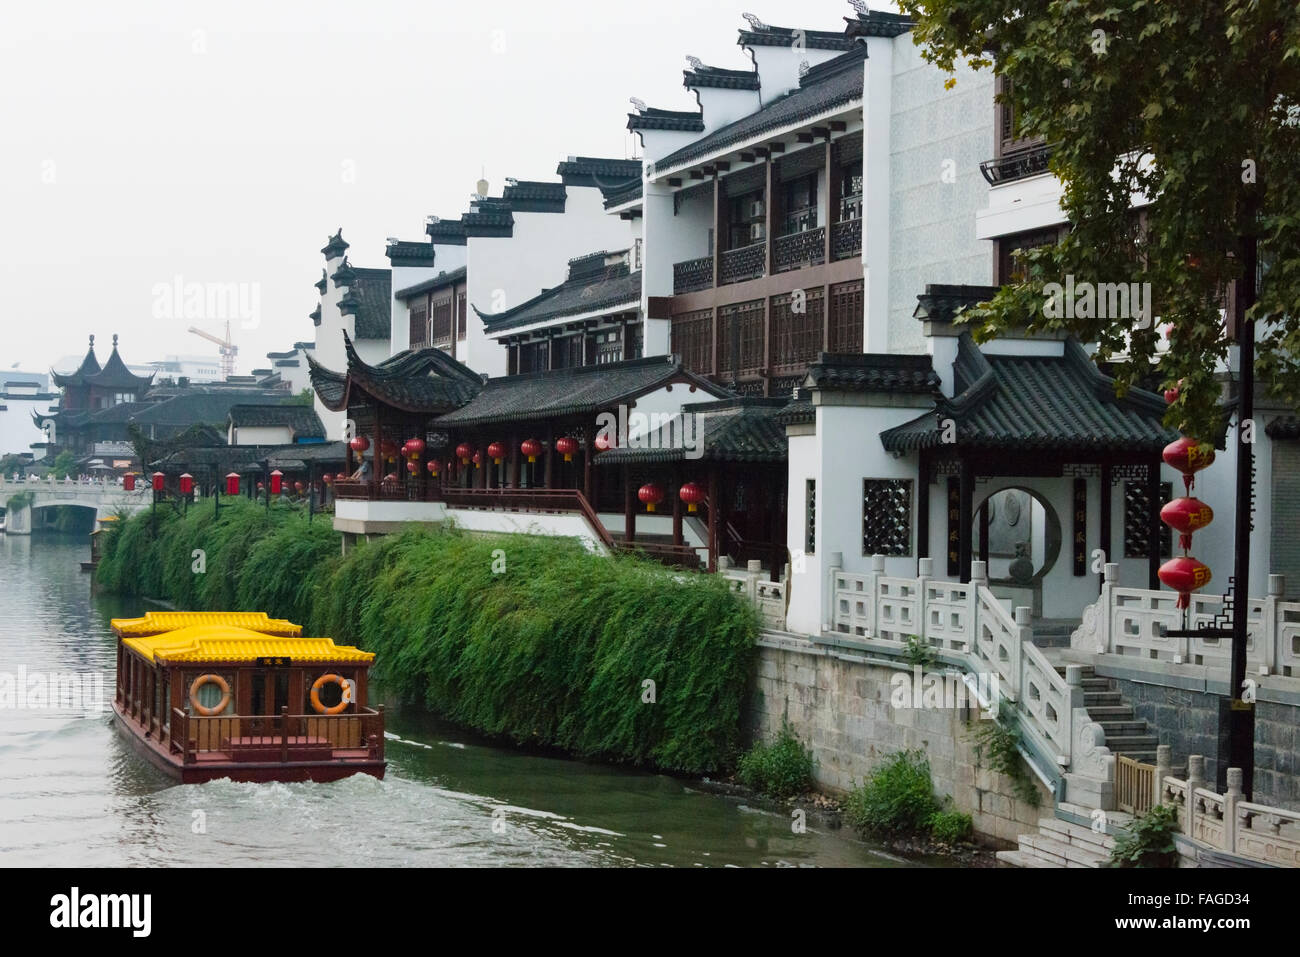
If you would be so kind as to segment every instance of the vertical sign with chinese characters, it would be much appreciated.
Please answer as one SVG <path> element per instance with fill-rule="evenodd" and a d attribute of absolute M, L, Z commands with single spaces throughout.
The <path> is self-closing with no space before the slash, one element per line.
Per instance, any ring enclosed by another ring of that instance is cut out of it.
<path fill-rule="evenodd" d="M 947 483 L 947 576 L 954 577 L 960 574 L 959 564 L 960 532 L 961 515 L 960 508 L 960 480 L 956 477 L 949 477 Z"/>
<path fill-rule="evenodd" d="M 1086 541 L 1087 517 L 1087 480 L 1083 478 L 1075 478 L 1073 485 L 1073 576 L 1085 576 L 1088 572 L 1088 555 Z"/>

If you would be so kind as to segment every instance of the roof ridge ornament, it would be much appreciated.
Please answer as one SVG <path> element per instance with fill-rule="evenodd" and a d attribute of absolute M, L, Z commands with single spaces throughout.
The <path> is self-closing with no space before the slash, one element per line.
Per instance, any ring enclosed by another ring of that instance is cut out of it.
<path fill-rule="evenodd" d="M 645 113 L 648 108 L 646 102 L 636 97 L 630 97 L 629 101 L 632 106 L 640 112 Z"/>
<path fill-rule="evenodd" d="M 697 71 L 705 69 L 705 64 L 697 57 L 687 54 L 686 59 L 691 69 Z"/>
<path fill-rule="evenodd" d="M 750 13 L 743 13 L 742 15 L 750 24 L 754 31 L 759 32 L 765 32 L 770 30 L 771 28 L 756 16 Z"/>
<path fill-rule="evenodd" d="M 858 15 L 862 17 L 869 17 L 872 12 L 864 0 L 849 0 L 850 4 Z"/>

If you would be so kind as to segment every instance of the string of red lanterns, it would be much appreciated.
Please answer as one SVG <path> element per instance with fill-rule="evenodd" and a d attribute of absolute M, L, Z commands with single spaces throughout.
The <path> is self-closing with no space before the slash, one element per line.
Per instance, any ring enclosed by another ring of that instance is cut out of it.
<path fill-rule="evenodd" d="M 1216 456 L 1212 445 L 1185 436 L 1166 446 L 1162 453 L 1163 461 L 1183 474 L 1186 496 L 1172 500 L 1161 509 L 1160 520 L 1180 534 L 1179 542 L 1184 554 L 1164 563 L 1158 571 L 1158 577 L 1165 585 L 1178 592 L 1177 609 L 1190 608 L 1190 594 L 1210 583 L 1212 572 L 1206 565 L 1190 555 L 1193 533 L 1209 525 L 1213 519 L 1213 510 L 1203 502 L 1190 496 L 1196 473 L 1212 464 Z M 1165 400 L 1172 403 L 1178 398 L 1179 388 L 1166 391 Z"/>

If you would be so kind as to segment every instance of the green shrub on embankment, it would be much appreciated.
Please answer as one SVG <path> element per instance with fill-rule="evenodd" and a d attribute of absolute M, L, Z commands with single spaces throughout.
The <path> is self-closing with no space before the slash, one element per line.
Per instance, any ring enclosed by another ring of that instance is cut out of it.
<path fill-rule="evenodd" d="M 578 755 L 694 773 L 730 768 L 738 751 L 743 707 L 758 626 L 755 611 L 715 577 L 667 570 L 639 559 L 595 557 L 570 540 L 527 536 L 476 537 L 451 530 L 419 530 L 361 545 L 344 558 L 328 520 L 308 524 L 300 511 L 233 500 L 215 523 L 210 508 L 192 508 L 185 517 L 159 509 L 156 531 L 146 511 L 107 535 L 97 575 L 100 587 L 126 594 L 164 598 L 187 610 L 256 610 L 302 622 L 310 633 L 326 634 L 377 653 L 376 674 L 394 691 L 464 725 L 517 741 L 561 748 Z M 192 572 L 196 548 L 204 551 L 206 573 Z"/>

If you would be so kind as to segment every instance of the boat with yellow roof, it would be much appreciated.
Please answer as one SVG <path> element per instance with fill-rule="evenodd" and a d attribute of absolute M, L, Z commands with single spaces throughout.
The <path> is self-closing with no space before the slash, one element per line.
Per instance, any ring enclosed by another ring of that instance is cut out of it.
<path fill-rule="evenodd" d="M 113 619 L 112 627 L 117 639 L 116 721 L 133 745 L 156 766 L 186 784 L 228 777 L 237 781 L 332 781 L 358 772 L 384 777 L 384 710 L 367 707 L 368 672 L 375 655 L 350 646 L 336 645 L 330 637 L 303 637 L 301 626 L 260 613 L 236 612 L 207 613 L 156 611 L 134 619 Z"/>

